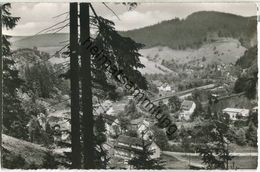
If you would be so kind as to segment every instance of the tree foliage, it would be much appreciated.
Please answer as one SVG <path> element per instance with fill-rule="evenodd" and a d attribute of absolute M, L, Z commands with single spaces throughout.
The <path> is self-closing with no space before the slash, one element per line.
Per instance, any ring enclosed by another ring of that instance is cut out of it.
<path fill-rule="evenodd" d="M 180 100 L 177 96 L 175 96 L 171 97 L 168 101 L 168 104 L 171 111 L 172 112 L 176 112 L 180 109 L 181 105 L 181 101 Z"/>
<path fill-rule="evenodd" d="M 249 127 L 246 133 L 246 138 L 250 145 L 255 146 L 257 146 L 257 139 L 258 141 L 257 134 L 257 128 L 255 127 L 253 122 L 250 122 L 249 125 Z"/>
<path fill-rule="evenodd" d="M 236 65 L 239 66 L 245 70 L 242 74 L 237 80 L 234 86 L 234 90 L 236 93 L 245 92 L 246 96 L 250 99 L 254 99 L 256 96 L 257 88 L 256 84 L 257 86 L 258 76 L 257 78 L 258 73 L 257 60 L 257 47 L 255 46 L 250 48 L 249 48 L 242 57 L 241 57 L 237 60 Z"/>
<path fill-rule="evenodd" d="M 150 143 L 145 142 L 145 141 L 142 137 L 142 151 L 135 156 L 135 157 L 128 161 L 128 164 L 133 166 L 136 169 L 164 169 L 163 164 L 164 163 L 160 158 L 156 158 L 152 159 L 151 156 L 154 153 L 150 150 L 149 149 Z"/>
<path fill-rule="evenodd" d="M 208 169 L 228 169 L 229 161 L 233 158 L 230 154 L 229 145 L 230 141 L 234 135 L 233 131 L 230 128 L 226 121 L 223 117 L 223 114 L 220 114 L 216 115 L 207 121 L 205 121 L 205 123 L 201 128 L 199 133 L 198 131 L 198 139 L 203 143 L 198 146 L 198 152 L 199 152 L 203 162 L 204 163 L 206 164 Z"/>
<path fill-rule="evenodd" d="M 28 132 L 26 128 L 27 123 L 29 119 L 29 117 L 24 111 L 21 104 L 21 100 L 18 94 L 18 92 L 21 88 L 25 82 L 19 77 L 19 72 L 15 65 L 15 61 L 11 59 L 10 44 L 8 40 L 9 36 L 3 35 L 3 73 L 3 128 L 4 128 L 3 132 L 9 135 L 19 138 L 28 139 Z M 3 13 L 3 26 L 7 29 L 13 29 L 20 18 L 18 17 L 12 17 L 10 11 L 11 5 L 9 3 L 2 5 Z"/>
<path fill-rule="evenodd" d="M 161 150 L 167 150 L 169 147 L 168 140 L 167 136 L 163 130 L 158 128 L 156 126 L 152 127 L 152 128 L 154 140 L 155 143 L 159 146 Z"/>
<path fill-rule="evenodd" d="M 237 144 L 243 146 L 246 144 L 246 135 L 244 134 L 246 134 L 244 130 L 245 129 L 240 128 L 237 132 Z"/>

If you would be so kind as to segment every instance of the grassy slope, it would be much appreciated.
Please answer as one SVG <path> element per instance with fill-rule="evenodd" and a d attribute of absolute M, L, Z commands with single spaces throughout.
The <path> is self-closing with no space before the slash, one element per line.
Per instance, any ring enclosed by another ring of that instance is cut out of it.
<path fill-rule="evenodd" d="M 48 151 L 49 150 L 39 145 L 22 140 L 3 134 L 2 137 L 2 147 L 11 152 L 11 154 L 17 155 L 21 155 L 25 160 L 28 164 L 42 165 L 44 157 Z"/>
<path fill-rule="evenodd" d="M 203 46 L 198 49 L 176 50 L 172 49 L 168 47 L 163 47 L 159 46 L 145 49 L 141 50 L 141 54 L 145 57 L 150 59 L 151 60 L 160 64 L 163 60 L 169 61 L 174 60 L 175 63 L 179 64 L 190 63 L 197 64 L 198 61 L 200 65 L 201 64 L 210 64 L 214 62 L 233 63 L 235 63 L 239 57 L 241 57 L 244 53 L 246 49 L 245 47 L 241 46 L 241 45 L 238 40 L 234 39 L 222 39 L 216 42 L 204 44 Z M 205 57 L 206 61 L 202 62 L 202 57 Z"/>
<path fill-rule="evenodd" d="M 145 65 L 145 68 L 140 69 L 141 74 L 142 73 L 151 74 L 156 74 L 154 73 L 161 74 L 174 73 L 173 71 L 159 64 L 149 60 L 148 59 L 144 57 L 140 57 L 141 63 Z"/>

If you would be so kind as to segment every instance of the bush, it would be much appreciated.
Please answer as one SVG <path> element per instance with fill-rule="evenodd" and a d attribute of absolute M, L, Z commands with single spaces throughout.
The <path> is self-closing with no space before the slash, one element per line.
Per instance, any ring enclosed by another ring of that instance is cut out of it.
<path fill-rule="evenodd" d="M 243 130 L 242 128 L 238 130 L 236 134 L 237 134 L 237 144 L 241 146 L 244 146 L 246 143 L 246 138 L 244 128 Z"/>
<path fill-rule="evenodd" d="M 57 169 L 57 162 L 55 160 L 54 155 L 50 152 L 48 152 L 45 157 L 42 167 L 45 169 Z"/>
<path fill-rule="evenodd" d="M 238 128 L 241 128 L 247 126 L 247 121 L 238 120 L 234 122 L 234 126 Z"/>
<path fill-rule="evenodd" d="M 25 162 L 24 158 L 20 155 L 12 155 L 9 153 L 3 153 L 2 160 L 2 166 L 3 168 L 12 169 L 25 169 L 26 162 Z"/>
<path fill-rule="evenodd" d="M 249 124 L 249 127 L 246 133 L 246 138 L 250 145 L 255 146 L 257 146 L 257 129 L 252 122 Z"/>

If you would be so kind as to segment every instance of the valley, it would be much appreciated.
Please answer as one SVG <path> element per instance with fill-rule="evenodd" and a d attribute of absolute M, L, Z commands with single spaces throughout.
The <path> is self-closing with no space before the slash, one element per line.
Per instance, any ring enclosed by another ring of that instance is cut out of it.
<path fill-rule="evenodd" d="M 184 19 L 177 18 L 142 28 L 126 31 L 112 32 L 113 44 L 109 46 L 101 41 L 99 46 L 109 48 L 105 50 L 116 65 L 127 71 L 128 77 L 134 78 L 134 85 L 143 87 L 138 91 L 150 99 L 144 99 L 140 105 L 135 95 L 125 87 L 127 83 L 117 82 L 117 78 L 100 68 L 100 64 L 90 61 L 91 91 L 91 105 L 93 117 L 93 134 L 95 141 L 95 153 L 103 157 L 99 159 L 100 168 L 113 169 L 132 169 L 131 160 L 142 151 L 147 154 L 148 160 L 154 161 L 167 169 L 257 169 L 258 154 L 257 135 L 258 120 L 257 75 L 257 48 L 255 24 L 256 17 L 245 17 L 226 13 L 209 11 L 194 12 Z M 10 162 L 18 161 L 22 168 L 28 169 L 53 168 L 66 169 L 71 166 L 72 138 L 71 85 L 72 75 L 68 45 L 69 41 L 69 33 L 48 33 L 26 36 L 14 36 L 9 39 L 12 52 L 10 56 L 12 67 L 7 66 L 8 72 L 4 73 L 14 76 L 11 81 L 7 76 L 5 84 L 9 84 L 5 89 L 14 89 L 17 94 L 14 101 L 11 93 L 5 100 L 14 102 L 15 111 L 8 105 L 10 116 L 5 116 L 3 134 L 4 162 L 11 168 L 15 168 Z M 84 127 L 83 116 L 82 89 L 79 89 L 79 120 Z M 174 124 L 177 130 L 168 135 L 169 123 Z M 83 75 L 79 72 L 79 88 L 83 88 L 82 81 Z M 159 109 L 156 115 L 150 113 L 149 108 Z M 117 39 L 131 44 L 121 45 Z M 80 60 L 79 71 L 82 72 L 82 61 Z M 82 132 L 78 138 L 84 138 Z M 204 159 L 214 159 L 209 162 Z M 105 36 L 101 39 L 110 39 Z M 81 141 L 79 146 L 84 146 Z M 111 66 L 106 67 L 112 70 Z M 14 86 L 20 84 L 18 88 Z"/>

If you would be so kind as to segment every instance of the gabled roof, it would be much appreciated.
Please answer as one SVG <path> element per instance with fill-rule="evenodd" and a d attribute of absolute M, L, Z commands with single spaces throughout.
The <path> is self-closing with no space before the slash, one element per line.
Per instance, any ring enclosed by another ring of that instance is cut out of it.
<path fill-rule="evenodd" d="M 125 135 L 120 135 L 117 140 L 117 143 L 121 143 L 131 146 L 142 146 L 143 142 L 142 144 L 142 139 L 140 138 L 127 136 Z M 149 141 L 145 141 L 145 145 L 150 144 L 152 143 Z"/>
<path fill-rule="evenodd" d="M 190 109 L 192 106 L 194 102 L 193 101 L 185 100 L 184 100 L 181 106 L 181 109 L 186 110 Z"/>
<path fill-rule="evenodd" d="M 243 115 L 247 115 L 249 112 L 249 110 L 247 109 L 231 108 L 227 108 L 223 109 L 224 114 L 225 112 L 228 113 L 239 113 Z"/>
<path fill-rule="evenodd" d="M 122 150 L 138 153 L 142 153 L 143 141 L 141 138 L 132 137 L 124 135 L 120 135 L 118 138 L 114 147 L 119 149 Z M 151 147 L 150 146 L 153 144 L 157 145 L 156 144 L 154 141 L 146 140 L 144 142 L 145 146 Z"/>

